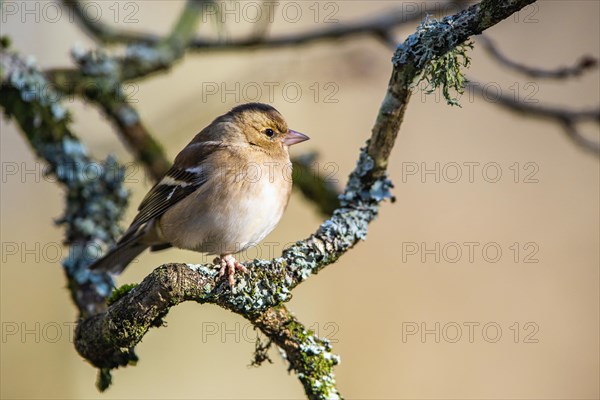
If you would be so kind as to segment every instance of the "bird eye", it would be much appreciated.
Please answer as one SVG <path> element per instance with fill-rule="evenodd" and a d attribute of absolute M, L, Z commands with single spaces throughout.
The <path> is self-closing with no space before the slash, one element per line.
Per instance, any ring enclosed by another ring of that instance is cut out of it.
<path fill-rule="evenodd" d="M 275 132 L 271 129 L 270 128 L 266 129 L 264 133 L 269 137 L 273 137 L 274 133 Z"/>

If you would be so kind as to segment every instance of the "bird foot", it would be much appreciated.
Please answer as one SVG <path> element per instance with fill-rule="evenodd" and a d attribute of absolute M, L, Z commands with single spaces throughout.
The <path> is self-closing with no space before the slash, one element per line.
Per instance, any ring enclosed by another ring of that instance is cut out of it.
<path fill-rule="evenodd" d="M 245 273 L 248 272 L 247 268 L 236 260 L 232 255 L 225 255 L 220 258 L 220 263 L 221 267 L 219 271 L 219 277 L 223 277 L 226 273 L 228 277 L 228 283 L 232 288 L 235 282 L 234 279 L 235 270 L 239 270 Z"/>

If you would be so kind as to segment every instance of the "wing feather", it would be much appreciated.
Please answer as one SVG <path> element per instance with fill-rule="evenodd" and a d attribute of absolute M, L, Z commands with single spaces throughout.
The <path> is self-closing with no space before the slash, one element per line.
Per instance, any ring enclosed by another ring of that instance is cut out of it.
<path fill-rule="evenodd" d="M 206 143 L 201 142 L 185 148 L 177 157 L 174 164 L 167 172 L 160 182 L 153 187 L 144 198 L 138 208 L 138 213 L 128 229 L 119 241 L 120 244 L 134 240 L 141 234 L 145 225 L 154 219 L 164 214 L 167 210 L 202 186 L 209 178 L 213 171 L 206 161 L 216 148 L 224 146 L 222 144 Z"/>

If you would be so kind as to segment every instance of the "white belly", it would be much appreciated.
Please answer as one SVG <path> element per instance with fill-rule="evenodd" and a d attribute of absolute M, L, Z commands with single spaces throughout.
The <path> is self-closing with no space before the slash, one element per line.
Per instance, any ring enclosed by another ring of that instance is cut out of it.
<path fill-rule="evenodd" d="M 280 174 L 277 169 L 269 175 L 268 169 L 264 167 L 259 179 L 247 179 L 231 176 L 227 178 L 220 177 L 218 181 L 207 181 L 201 189 L 184 199 L 162 216 L 160 223 L 163 239 L 176 247 L 220 255 L 236 253 L 256 244 L 266 237 L 276 226 L 280 220 L 289 198 L 291 182 L 283 176 L 283 168 Z"/>

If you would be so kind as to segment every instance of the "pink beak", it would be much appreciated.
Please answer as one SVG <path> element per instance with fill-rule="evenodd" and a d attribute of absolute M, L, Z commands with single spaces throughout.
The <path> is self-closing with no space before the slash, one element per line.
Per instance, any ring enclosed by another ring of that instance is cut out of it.
<path fill-rule="evenodd" d="M 310 139 L 308 136 L 296 131 L 290 129 L 287 134 L 284 140 L 283 141 L 285 145 L 290 146 L 294 144 L 300 143 Z"/>

